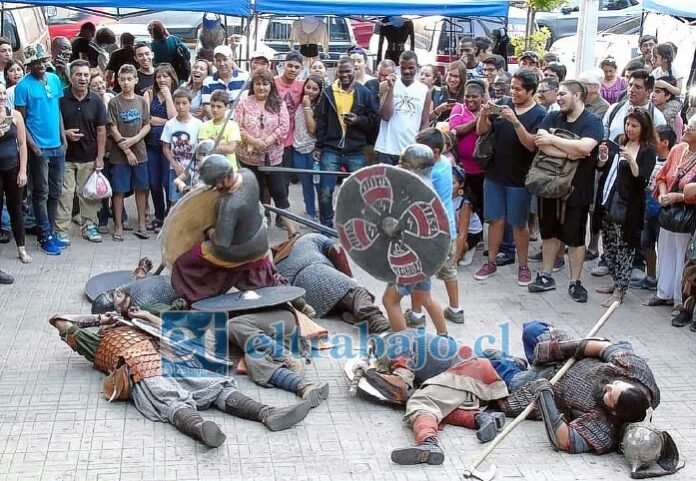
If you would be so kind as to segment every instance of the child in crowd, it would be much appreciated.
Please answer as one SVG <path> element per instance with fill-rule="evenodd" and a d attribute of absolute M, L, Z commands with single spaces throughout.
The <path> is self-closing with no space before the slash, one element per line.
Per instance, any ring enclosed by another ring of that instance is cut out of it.
<path fill-rule="evenodd" d="M 194 150 L 198 142 L 199 132 L 202 122 L 190 113 L 192 94 L 186 87 L 176 89 L 172 96 L 176 112 L 176 116 L 166 122 L 160 139 L 163 144 L 163 154 L 168 161 L 170 166 L 168 177 L 169 187 L 169 200 L 170 206 L 177 202 L 183 194 L 181 190 L 176 188 L 175 180 L 186 173 L 190 168 L 193 160 Z"/>
<path fill-rule="evenodd" d="M 138 228 L 133 234 L 142 239 L 149 239 L 146 228 L 146 210 L 149 186 L 147 156 L 144 138 L 150 130 L 149 106 L 142 96 L 136 95 L 134 90 L 138 77 L 137 71 L 133 65 L 125 64 L 119 69 L 118 78 L 122 91 L 109 102 L 108 109 L 109 125 L 111 136 L 108 149 L 110 157 L 115 229 L 111 239 L 115 241 L 124 241 L 123 230 L 124 193 L 135 191 L 136 204 L 138 216 Z"/>
<path fill-rule="evenodd" d="M 656 246 L 660 229 L 659 220 L 660 205 L 654 197 L 655 183 L 656 176 L 664 164 L 671 149 L 676 143 L 677 137 L 673 129 L 667 125 L 655 127 L 658 135 L 657 159 L 646 189 L 646 201 L 643 230 L 641 237 L 641 246 L 645 257 L 647 276 L 641 279 L 631 282 L 631 286 L 647 290 L 657 291 L 657 261 Z"/>
<path fill-rule="evenodd" d="M 447 336 L 447 327 L 442 307 L 431 296 L 431 278 L 411 285 L 390 283 L 385 290 L 382 301 L 386 311 L 390 325 L 393 331 L 401 331 L 408 327 L 407 322 L 401 307 L 401 300 L 406 296 L 411 296 L 412 305 L 414 310 L 424 307 L 430 316 L 436 329 L 438 335 Z M 400 157 L 399 167 L 406 169 L 421 177 L 428 185 L 433 186 L 431 174 L 436 162 L 431 148 L 421 144 L 413 144 L 406 147 Z M 418 320 L 424 323 L 424 314 Z"/>
<path fill-rule="evenodd" d="M 441 269 L 436 273 L 436 277 L 444 282 L 448 297 L 449 305 L 443 312 L 444 318 L 453 322 L 460 324 L 464 322 L 464 311 L 459 305 L 457 264 L 455 255 L 457 236 L 457 226 L 452 202 L 453 196 L 452 163 L 445 150 L 446 146 L 446 135 L 439 130 L 431 127 L 420 132 L 416 137 L 416 142 L 430 147 L 433 152 L 435 162 L 431 175 L 432 183 L 435 191 L 445 207 L 448 217 L 450 229 L 451 243 L 447 260 Z M 411 327 L 417 327 L 425 323 L 425 315 L 421 310 L 421 304 L 412 300 L 412 309 L 406 311 L 407 324 Z"/>
<path fill-rule="evenodd" d="M 225 90 L 216 90 L 211 94 L 210 105 L 212 118 L 204 123 L 199 130 L 199 140 L 211 139 L 215 141 L 219 135 L 224 123 L 229 101 L 229 96 Z M 226 125 L 221 139 L 215 152 L 221 154 L 225 154 L 236 172 L 239 168 L 235 153 L 237 142 L 241 142 L 241 137 L 239 125 L 230 118 Z"/>
<path fill-rule="evenodd" d="M 476 250 L 476 246 L 483 238 L 483 225 L 478 215 L 473 209 L 471 194 L 466 188 L 464 170 L 458 166 L 452 166 L 453 182 L 453 206 L 457 223 L 458 232 L 456 244 L 455 258 L 460 266 L 467 266 L 471 265 Z"/>

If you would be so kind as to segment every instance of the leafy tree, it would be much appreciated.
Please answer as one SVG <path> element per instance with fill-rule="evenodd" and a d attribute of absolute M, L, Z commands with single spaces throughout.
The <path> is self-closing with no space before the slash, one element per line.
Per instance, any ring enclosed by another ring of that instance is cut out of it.
<path fill-rule="evenodd" d="M 559 7 L 565 4 L 568 0 L 524 0 L 528 8 L 527 13 L 527 19 L 525 37 L 525 48 L 530 48 L 533 42 L 532 36 L 534 33 L 535 16 L 538 11 L 549 11 Z"/>

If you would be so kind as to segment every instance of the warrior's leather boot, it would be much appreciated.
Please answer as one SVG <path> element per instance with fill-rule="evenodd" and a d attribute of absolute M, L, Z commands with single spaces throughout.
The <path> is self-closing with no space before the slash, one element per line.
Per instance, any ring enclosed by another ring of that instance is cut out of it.
<path fill-rule="evenodd" d="M 433 465 L 441 465 L 444 461 L 444 453 L 438 443 L 437 437 L 429 437 L 421 443 L 416 446 L 394 450 L 391 454 L 391 458 L 394 463 L 401 465 L 409 465 L 425 463 Z"/>
<path fill-rule="evenodd" d="M 217 447 L 225 443 L 226 437 L 217 424 L 212 421 L 203 419 L 198 412 L 192 409 L 185 407 L 177 410 L 174 414 L 172 419 L 172 423 L 180 432 L 200 441 L 210 447 Z"/>
<path fill-rule="evenodd" d="M 476 434 L 477 439 L 482 443 L 486 443 L 492 441 L 495 437 L 497 433 L 503 426 L 505 422 L 505 414 L 496 412 L 492 413 L 485 412 L 476 415 L 475 418 L 477 431 Z"/>
<path fill-rule="evenodd" d="M 382 313 L 373 315 L 366 319 L 368 326 L 368 332 L 371 334 L 378 334 L 387 331 L 391 329 L 389 322 L 385 316 Z"/>
<path fill-rule="evenodd" d="M 440 447 L 437 439 L 438 427 L 438 423 L 434 415 L 426 413 L 417 415 L 413 421 L 413 430 L 416 438 L 417 446 L 399 449 L 392 451 L 391 458 L 394 463 L 402 465 L 408 465 L 424 463 L 435 465 L 439 465 L 443 463 L 444 459 L 444 453 Z"/>
<path fill-rule="evenodd" d="M 304 400 L 309 401 L 311 404 L 312 408 L 319 406 L 323 400 L 327 399 L 329 394 L 329 386 L 328 382 L 311 382 L 305 381 L 297 390 L 296 394 Z"/>
<path fill-rule="evenodd" d="M 235 392 L 226 399 L 225 412 L 240 418 L 262 422 L 270 431 L 278 431 L 290 428 L 304 419 L 311 408 L 311 403 L 306 401 L 293 405 L 282 408 L 277 408 L 262 404 L 254 400 L 239 392 Z"/>

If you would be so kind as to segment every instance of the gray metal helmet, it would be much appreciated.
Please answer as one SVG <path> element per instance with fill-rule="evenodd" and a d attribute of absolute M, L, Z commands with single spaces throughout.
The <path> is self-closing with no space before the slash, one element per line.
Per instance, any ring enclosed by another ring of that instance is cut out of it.
<path fill-rule="evenodd" d="M 399 166 L 405 169 L 413 172 L 419 175 L 425 175 L 432 169 L 435 163 L 435 159 L 432 149 L 426 145 L 417 143 L 406 146 L 402 152 L 399 161 Z"/>
<path fill-rule="evenodd" d="M 212 187 L 216 186 L 217 182 L 229 174 L 233 173 L 234 169 L 227 157 L 221 154 L 211 154 L 205 158 L 199 169 L 199 175 L 205 184 Z"/>
<path fill-rule="evenodd" d="M 197 145 L 194 150 L 194 159 L 199 159 L 197 158 L 203 159 L 212 153 L 215 147 L 215 141 L 212 139 L 207 139 L 200 141 Z"/>
<path fill-rule="evenodd" d="M 672 474 L 679 469 L 679 452 L 671 436 L 665 431 L 661 431 L 648 421 L 626 424 L 623 428 L 622 439 L 620 447 L 631 468 L 631 478 L 640 479 Z"/>
<path fill-rule="evenodd" d="M 96 297 L 92 305 L 91 310 L 91 314 L 102 314 L 116 310 L 114 302 L 114 290 L 110 290 L 112 291 L 107 291 L 100 294 Z"/>

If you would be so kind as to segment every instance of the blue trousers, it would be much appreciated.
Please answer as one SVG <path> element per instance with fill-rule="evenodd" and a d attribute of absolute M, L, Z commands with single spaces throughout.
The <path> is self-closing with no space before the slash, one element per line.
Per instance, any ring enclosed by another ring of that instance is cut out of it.
<path fill-rule="evenodd" d="M 32 202 L 36 224 L 40 227 L 43 237 L 52 235 L 63 183 L 65 164 L 65 155 L 59 147 L 50 149 L 42 149 L 41 155 L 37 156 L 30 152 L 28 166 L 28 179 L 31 184 Z"/>
<path fill-rule="evenodd" d="M 169 162 L 165 157 L 161 147 L 154 147 L 148 146 L 147 148 L 149 185 L 155 213 L 155 218 L 163 221 L 166 213 L 166 203 L 169 198 L 169 171 L 170 167 Z"/>
<path fill-rule="evenodd" d="M 366 159 L 362 151 L 353 153 L 343 153 L 326 147 L 321 154 L 320 164 L 321 170 L 328 171 L 338 171 L 341 167 L 345 167 L 350 173 L 358 170 L 366 165 Z M 320 180 L 319 197 L 320 220 L 323 225 L 333 228 L 333 194 L 336 184 L 336 176 L 322 175 Z"/>
<path fill-rule="evenodd" d="M 319 189 L 313 182 L 313 175 L 309 174 L 298 174 L 301 182 L 306 213 L 311 217 L 315 217 L 317 210 L 317 196 Z M 313 169 L 314 163 L 312 152 L 305 154 L 300 153 L 293 149 L 293 160 L 292 167 L 298 169 Z"/>

